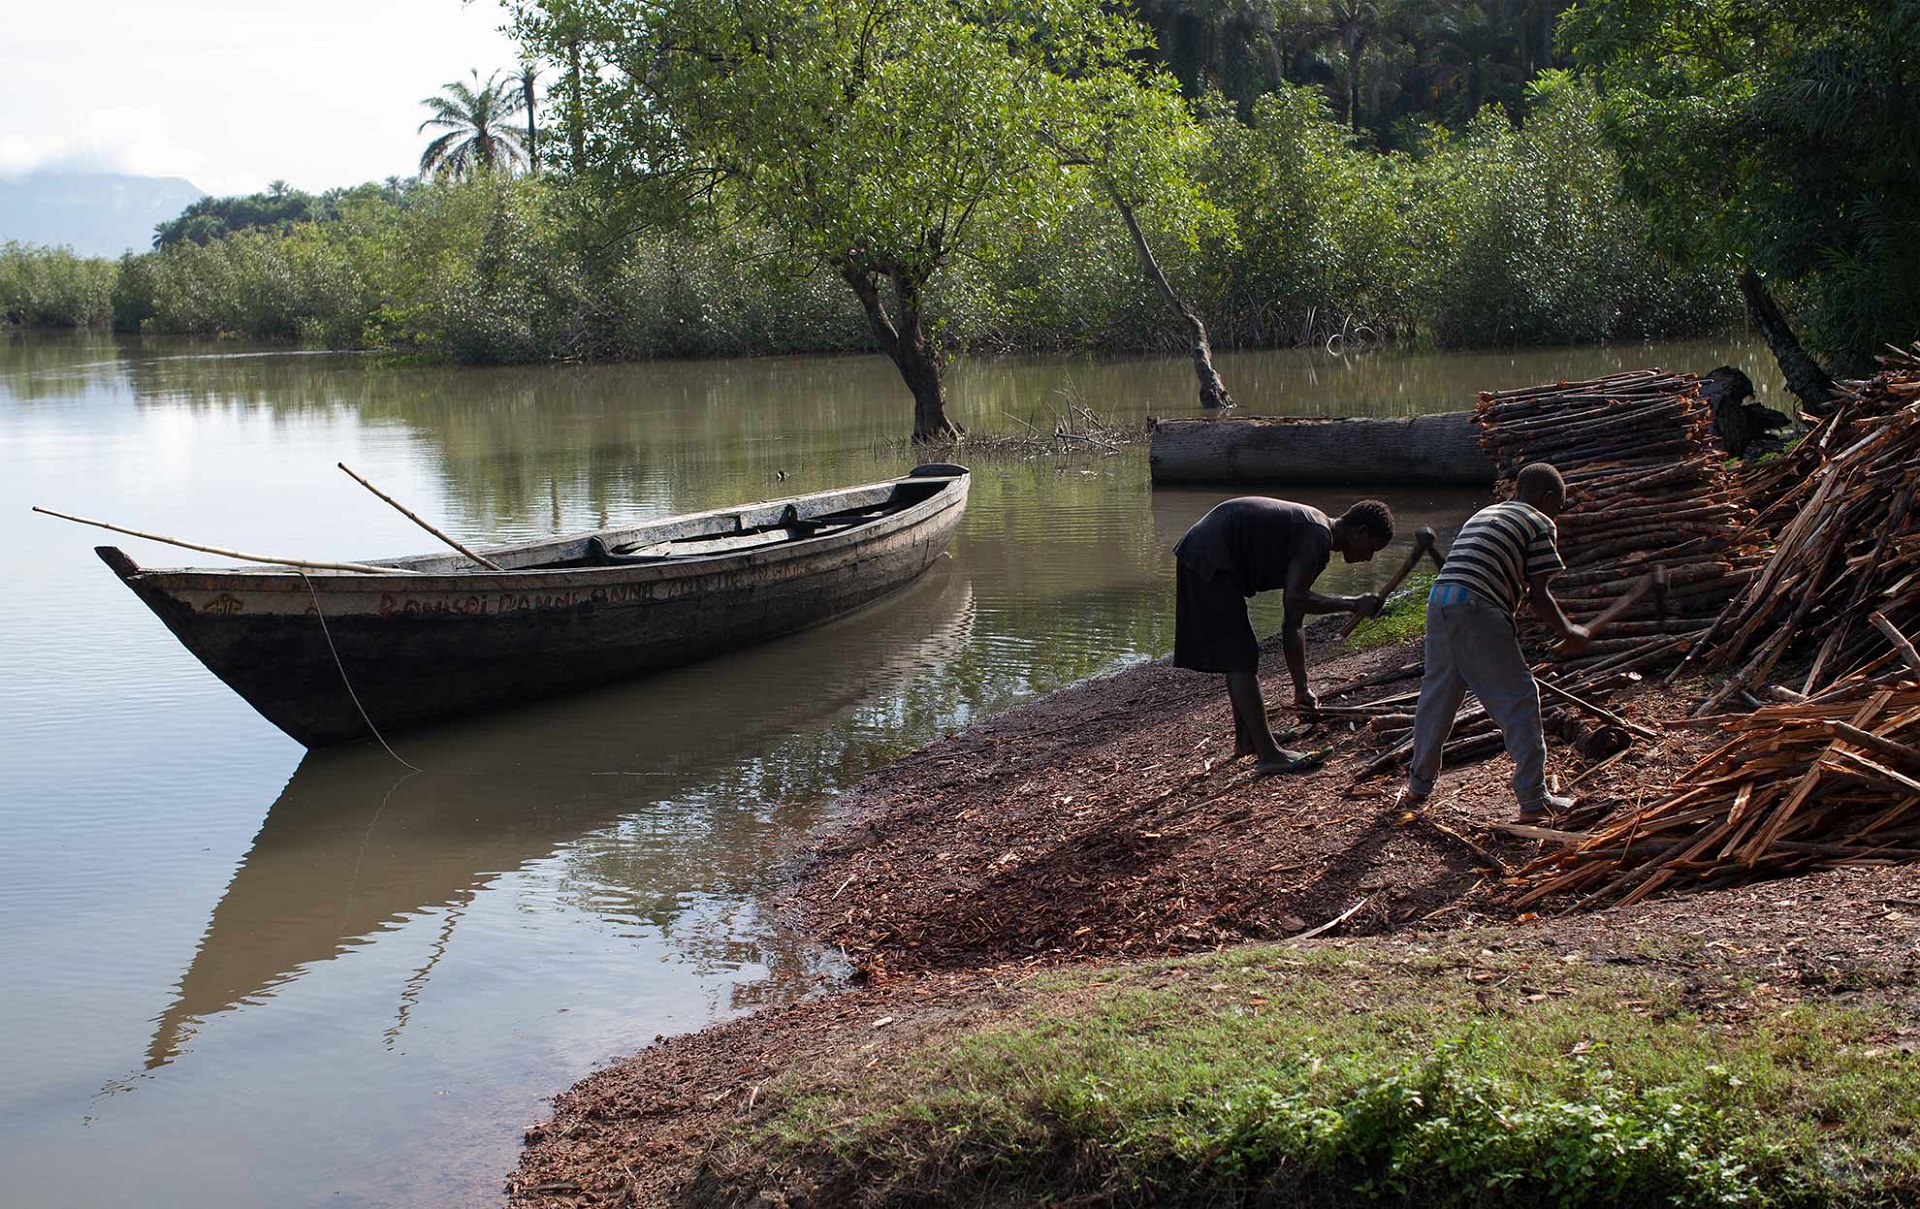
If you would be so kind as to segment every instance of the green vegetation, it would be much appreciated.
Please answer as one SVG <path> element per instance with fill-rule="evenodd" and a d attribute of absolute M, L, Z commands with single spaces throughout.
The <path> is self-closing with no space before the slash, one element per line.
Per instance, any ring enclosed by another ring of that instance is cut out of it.
<path fill-rule="evenodd" d="M 517 31 L 529 46 L 557 61 L 584 59 L 584 103 L 599 137 L 591 158 L 590 188 L 615 207 L 675 216 L 693 196 L 721 189 L 733 216 L 776 237 L 795 276 L 818 270 L 844 281 L 861 306 L 878 347 L 894 361 L 915 402 L 915 440 L 952 436 L 928 314 L 929 289 L 948 264 L 1036 229 L 1045 230 L 1084 185 L 1047 155 L 1047 133 L 1078 122 L 1089 97 L 1163 89 L 1166 78 L 1136 71 L 1128 58 L 1144 47 L 1142 27 L 1090 0 L 921 0 L 887 7 L 847 0 L 664 0 L 533 0 L 518 9 Z"/>
<path fill-rule="evenodd" d="M 1801 312 L 1811 344 L 1857 371 L 1886 343 L 1906 344 L 1920 331 L 1920 197 L 1911 185 L 1920 166 L 1920 0 L 1583 0 L 1567 17 L 1560 34 L 1582 71 L 1605 89 L 1608 140 L 1620 150 L 1633 193 L 1651 212 L 1667 246 L 1699 263 L 1749 262 L 1762 271 Z"/>
<path fill-rule="evenodd" d="M 301 340 L 481 363 L 879 348 L 897 363 L 923 437 L 947 432 L 940 363 L 953 350 L 1190 351 L 1203 400 L 1225 397 L 1209 349 L 1421 340 L 1449 348 L 1698 335 L 1735 321 L 1740 270 L 1757 265 L 1821 354 L 1848 368 L 1920 329 L 1920 203 L 1906 183 L 1920 164 L 1920 123 L 1912 122 L 1920 0 L 1729 0 L 1704 7 L 1680 0 L 1263 0 L 1200 8 L 1143 0 L 1136 19 L 1093 0 L 919 0 L 891 8 L 784 0 L 522 0 L 515 21 L 526 57 L 516 72 L 449 86 L 429 104 L 428 178 L 311 195 L 280 187 L 246 198 L 206 198 L 158 230 L 155 249 L 113 269 L 112 314 L 120 329 Z M 98 323 L 101 311 L 8 303 L 10 322 Z M 34 268 L 75 284 L 109 271 L 44 260 Z"/>
<path fill-rule="evenodd" d="M 377 199 L 403 206 L 422 188 L 419 182 L 390 178 L 384 183 L 329 190 L 317 195 L 289 187 L 277 180 L 265 192 L 242 196 L 201 198 L 188 206 L 178 217 L 156 226 L 155 248 L 187 241 L 203 246 L 236 232 L 254 230 L 287 235 L 299 224 L 328 222 L 338 217 L 344 205 L 356 200 Z"/>
<path fill-rule="evenodd" d="M 1260 948 L 1148 966 L 1051 977 L 1032 1003 L 958 1036 L 938 1035 L 904 1055 L 790 1072 L 762 1088 L 763 1113 L 715 1151 L 710 1174 L 722 1187 L 775 1188 L 796 1176 L 829 1204 L 1331 1205 L 1373 1201 L 1425 1205 L 1636 1205 L 1901 1204 L 1919 1192 L 1920 1060 L 1883 1043 L 1907 1018 L 1892 1006 L 1768 1006 L 1768 990 L 1685 962 L 1686 979 L 1608 964 L 1568 965 L 1552 953 L 1458 947 L 1450 953 L 1386 946 Z M 1701 1005 L 1735 999 L 1762 1006 L 1724 1024 Z"/>
<path fill-rule="evenodd" d="M 37 247 L 10 242 L 0 245 L 0 325 L 39 327 L 89 327 L 103 324 L 110 314 L 110 298 L 116 272 L 112 261 L 77 256 L 70 249 Z"/>
<path fill-rule="evenodd" d="M 1459 136 L 1436 132 L 1421 154 L 1373 152 L 1352 145 L 1317 90 L 1295 87 L 1260 99 L 1248 124 L 1219 109 L 1151 146 L 1181 162 L 1141 170 L 1119 159 L 1140 227 L 1173 289 L 1200 314 L 1216 344 L 1244 348 L 1424 334 L 1447 346 L 1681 335 L 1720 327 L 1732 320 L 1731 300 L 1704 271 L 1674 271 L 1649 250 L 1642 218 L 1617 192 L 1618 162 L 1602 147 L 1594 99 L 1581 85 L 1559 79 L 1540 96 L 1528 126 L 1517 130 L 1493 113 Z M 265 206 L 202 208 L 244 226 L 205 242 L 183 236 L 122 264 L 112 314 L 121 330 L 299 340 L 480 362 L 726 355 L 875 348 L 868 317 L 840 274 L 796 272 L 789 240 L 715 202 L 697 221 L 625 228 L 580 199 L 580 185 L 557 174 L 536 178 L 494 175 L 370 187 L 309 199 L 325 217 L 288 223 Z M 1188 351 L 1190 335 L 1149 279 L 1111 196 L 1088 190 L 1054 206 L 1048 229 L 1017 234 L 1018 215 L 991 214 L 974 255 L 948 263 L 923 300 L 928 337 L 943 349 Z"/>
<path fill-rule="evenodd" d="M 1355 630 L 1349 644 L 1352 649 L 1361 650 L 1403 642 L 1424 635 L 1426 599 L 1436 576 L 1431 571 L 1414 572 L 1387 602 L 1380 613 L 1362 622 Z"/>
<path fill-rule="evenodd" d="M 1564 64 L 1555 55 L 1552 31 L 1570 0 L 1246 0 L 1203 6 L 1168 0 L 1140 0 L 1139 13 L 1154 31 L 1159 60 L 1175 73 L 1189 97 L 1217 89 L 1244 112 L 1257 97 L 1291 84 L 1323 89 L 1346 128 L 1382 146 L 1408 147 L 1425 123 L 1464 127 L 1488 104 L 1498 104 L 1516 118 L 1526 111 L 1525 85 L 1539 72 Z"/>
<path fill-rule="evenodd" d="M 439 94 L 423 100 L 431 115 L 418 129 L 422 132 L 432 129 L 440 132 L 424 149 L 418 166 L 422 177 L 440 171 L 459 178 L 505 171 L 532 163 L 530 152 L 509 122 L 526 108 L 526 91 L 521 79 L 500 80 L 496 72 L 482 84 L 475 70 L 472 85 L 458 81 L 446 83 Z"/>

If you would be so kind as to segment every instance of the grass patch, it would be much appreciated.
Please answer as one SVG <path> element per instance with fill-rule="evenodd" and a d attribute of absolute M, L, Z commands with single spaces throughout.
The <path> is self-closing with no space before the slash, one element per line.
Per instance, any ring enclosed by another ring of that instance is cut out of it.
<path fill-rule="evenodd" d="M 989 1025 L 871 1066 L 791 1075 L 770 1089 L 764 1114 L 714 1152 L 707 1188 L 806 1187 L 811 1203 L 859 1205 L 1610 1205 L 1911 1204 L 1920 1191 L 1914 1129 L 1920 1118 L 1920 1066 L 1912 1055 L 1874 1045 L 1900 1023 L 1890 1009 L 1787 1005 L 1730 1020 L 1690 1008 L 1701 982 L 1608 965 L 1569 965 L 1537 951 L 1439 955 L 1386 947 L 1273 947 L 1080 976 L 1050 975 L 1029 1003 Z"/>
<path fill-rule="evenodd" d="M 1427 596 L 1436 577 L 1433 572 L 1415 572 L 1389 599 L 1380 613 L 1362 622 L 1350 640 L 1350 647 L 1355 650 L 1363 650 L 1406 641 L 1424 635 Z"/>

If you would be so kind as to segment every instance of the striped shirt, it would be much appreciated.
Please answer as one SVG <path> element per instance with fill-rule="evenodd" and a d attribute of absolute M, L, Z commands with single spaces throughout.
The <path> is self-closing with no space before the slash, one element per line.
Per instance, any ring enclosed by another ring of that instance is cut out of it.
<path fill-rule="evenodd" d="M 1455 538 L 1435 583 L 1460 585 L 1487 602 L 1510 612 L 1517 609 L 1528 580 L 1535 575 L 1559 571 L 1565 567 L 1556 548 L 1557 531 L 1553 520 L 1529 505 L 1509 500 L 1486 507 L 1473 515 Z"/>

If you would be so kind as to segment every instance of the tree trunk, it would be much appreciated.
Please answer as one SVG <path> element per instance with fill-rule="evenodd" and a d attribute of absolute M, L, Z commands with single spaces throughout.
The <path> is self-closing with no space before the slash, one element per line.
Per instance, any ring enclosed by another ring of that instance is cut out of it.
<path fill-rule="evenodd" d="M 521 80 L 523 89 L 524 103 L 527 115 L 527 155 L 530 175 L 539 176 L 539 170 L 535 100 L 535 84 L 534 71 L 530 65 L 523 69 Z"/>
<path fill-rule="evenodd" d="M 843 264 L 839 270 L 862 304 L 877 342 L 893 361 L 914 399 L 914 424 L 912 438 L 916 443 L 935 443 L 956 440 L 965 430 L 945 415 L 943 390 L 937 359 L 925 333 L 921 312 L 919 284 L 896 272 L 890 275 L 895 299 L 900 312 L 900 322 L 897 327 L 880 296 L 876 274 L 857 265 Z"/>
<path fill-rule="evenodd" d="M 1348 47 L 1348 68 L 1349 120 L 1351 134 L 1358 135 L 1360 131 L 1360 88 L 1361 56 L 1368 38 L 1367 33 L 1361 30 L 1350 35 Z"/>
<path fill-rule="evenodd" d="M 1800 400 L 1807 411 L 1815 415 L 1825 415 L 1833 410 L 1834 379 L 1804 349 L 1753 267 L 1748 265 L 1741 274 L 1739 284 L 1750 319 L 1760 331 L 1782 370 L 1788 387 Z"/>
<path fill-rule="evenodd" d="M 577 38 L 568 42 L 569 70 L 569 96 L 566 116 L 571 157 L 571 169 L 576 175 L 585 172 L 585 123 L 582 66 L 579 42 Z"/>
<path fill-rule="evenodd" d="M 1115 192 L 1112 198 L 1133 240 L 1144 270 L 1166 300 L 1178 310 L 1189 330 L 1192 356 L 1198 384 L 1199 399 L 1203 408 L 1220 409 L 1235 406 L 1211 360 L 1210 341 L 1204 324 L 1197 312 L 1176 294 L 1152 252 L 1132 208 Z"/>

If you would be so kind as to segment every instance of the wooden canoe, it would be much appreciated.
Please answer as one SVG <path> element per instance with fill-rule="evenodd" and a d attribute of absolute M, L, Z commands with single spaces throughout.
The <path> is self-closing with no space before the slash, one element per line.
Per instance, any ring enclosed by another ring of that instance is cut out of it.
<path fill-rule="evenodd" d="M 913 581 L 945 551 L 967 501 L 970 474 L 962 467 L 939 463 L 890 481 L 480 551 L 503 569 L 494 572 L 452 552 L 381 561 L 382 574 L 266 567 L 145 570 L 113 546 L 95 551 L 204 665 L 277 727 L 310 748 L 369 735 L 368 719 L 383 733 L 457 715 L 518 703 L 693 661 L 810 627 L 859 608 Z"/>

